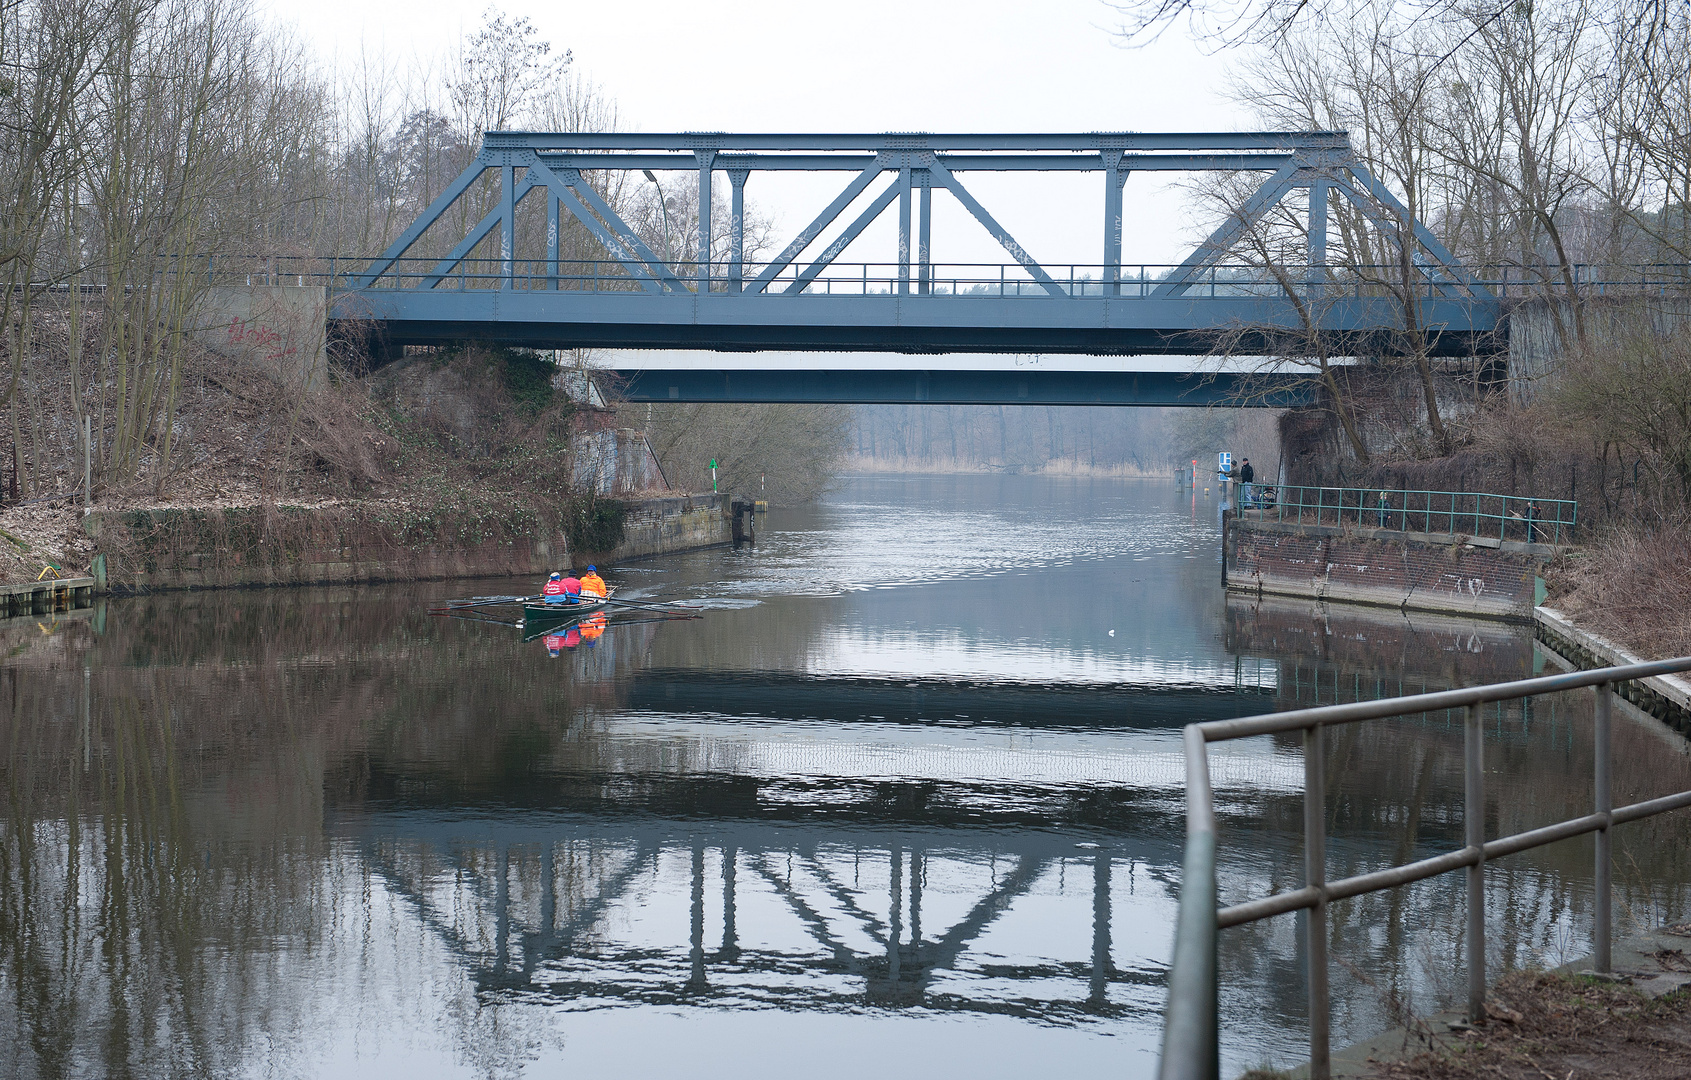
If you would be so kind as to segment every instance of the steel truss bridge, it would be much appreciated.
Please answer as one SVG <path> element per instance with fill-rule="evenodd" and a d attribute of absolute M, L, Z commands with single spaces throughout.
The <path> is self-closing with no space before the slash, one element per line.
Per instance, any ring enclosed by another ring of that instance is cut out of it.
<path fill-rule="evenodd" d="M 1224 332 L 1234 353 L 1270 352 L 1287 335 L 1329 334 L 1336 354 L 1378 352 L 1405 321 L 1402 276 L 1393 268 L 1344 268 L 1328 263 L 1329 205 L 1337 197 L 1410 260 L 1415 314 L 1437 356 L 1467 356 L 1493 351 L 1500 303 L 1355 157 L 1343 133 L 841 134 L 681 134 L 488 132 L 477 157 L 380 257 L 354 270 L 335 267 L 332 321 L 378 327 L 379 349 L 473 340 L 535 347 L 786 352 L 780 363 L 694 358 L 646 378 L 644 363 L 622 366 L 631 400 L 784 400 L 1202 404 L 1237 392 L 1239 373 L 1199 378 L 1189 360 L 1136 371 L 1010 370 L 1000 361 L 949 370 L 895 356 L 869 367 L 820 364 L 805 352 L 1130 355 L 1187 356 L 1211 352 Z M 1262 183 L 1182 263 L 1157 267 L 1123 264 L 1124 181 L 1134 172 L 1264 172 Z M 1100 262 L 1089 265 L 1043 263 L 963 181 L 1005 173 L 1100 173 Z M 710 213 L 699 216 L 691 258 L 663 255 L 605 198 L 616 174 L 686 174 L 700 206 L 712 207 L 719 175 L 731 188 L 725 252 Z M 745 193 L 754 173 L 844 173 L 844 186 L 776 255 L 762 262 L 746 258 Z M 931 240 L 935 196 L 954 200 L 1009 256 L 1002 264 L 958 264 L 935 260 Z M 1307 238 L 1306 265 L 1287 269 L 1227 261 L 1268 215 L 1293 219 Z M 897 215 L 897 259 L 884 264 L 840 260 L 871 224 L 889 212 Z M 589 259 L 561 242 L 573 219 L 598 247 Z M 1281 398 L 1263 397 L 1259 404 L 1289 404 L 1303 380 L 1282 377 Z M 478 182 L 491 171 L 499 180 L 496 197 Z"/>

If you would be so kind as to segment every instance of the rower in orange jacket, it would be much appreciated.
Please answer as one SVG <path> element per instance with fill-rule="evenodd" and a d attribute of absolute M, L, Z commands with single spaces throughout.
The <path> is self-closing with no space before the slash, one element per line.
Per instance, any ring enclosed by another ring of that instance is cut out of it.
<path fill-rule="evenodd" d="M 595 566 L 590 565 L 581 579 L 581 591 L 584 596 L 604 598 L 608 595 L 606 584 L 601 577 L 597 574 Z"/>

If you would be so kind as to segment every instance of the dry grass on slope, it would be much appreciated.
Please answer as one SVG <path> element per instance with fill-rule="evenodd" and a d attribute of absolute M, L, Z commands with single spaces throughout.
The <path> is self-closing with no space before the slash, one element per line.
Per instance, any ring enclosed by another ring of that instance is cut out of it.
<path fill-rule="evenodd" d="M 1670 526 L 1618 528 L 1557 568 L 1552 579 L 1555 595 L 1554 604 L 1579 620 L 1580 624 L 1623 644 L 1647 658 L 1691 655 L 1691 526 Z"/>
<path fill-rule="evenodd" d="M 1463 1046 L 1420 1055 L 1402 1063 L 1378 1063 L 1369 1076 L 1397 1080 L 1568 1080 L 1665 1080 L 1691 1075 L 1691 995 L 1680 993 L 1652 1001 L 1632 988 L 1549 974 L 1517 973 L 1499 980 L 1487 1010 L 1492 1019 Z"/>

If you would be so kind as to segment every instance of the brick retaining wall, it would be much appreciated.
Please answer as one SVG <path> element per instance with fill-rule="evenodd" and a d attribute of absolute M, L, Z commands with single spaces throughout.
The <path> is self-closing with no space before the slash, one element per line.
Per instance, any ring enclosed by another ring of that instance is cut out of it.
<path fill-rule="evenodd" d="M 1523 621 L 1531 621 L 1539 568 L 1547 556 L 1536 545 L 1474 546 L 1455 536 L 1443 544 L 1401 536 L 1393 540 L 1387 530 L 1372 529 L 1360 536 L 1339 528 L 1298 527 L 1230 517 L 1224 542 L 1227 588 L 1239 590 Z"/>

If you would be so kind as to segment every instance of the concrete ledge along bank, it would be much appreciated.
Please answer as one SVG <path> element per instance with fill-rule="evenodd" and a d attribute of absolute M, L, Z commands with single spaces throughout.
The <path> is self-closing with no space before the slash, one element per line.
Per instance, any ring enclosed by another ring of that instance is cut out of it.
<path fill-rule="evenodd" d="M 733 542 L 729 495 L 712 494 L 635 500 L 628 505 L 622 542 L 610 552 L 570 552 L 564 536 L 539 536 L 532 515 L 519 507 L 492 513 L 430 512 L 417 520 L 378 504 L 115 511 L 96 511 L 84 517 L 84 528 L 97 544 L 93 577 L 99 590 L 118 593 L 178 589 L 390 581 L 542 574 L 572 562 L 594 561 L 609 564 L 723 545 Z"/>
<path fill-rule="evenodd" d="M 0 585 L 0 619 L 49 614 L 90 605 L 96 584 L 93 577 L 73 577 L 69 578 L 49 578 L 35 582 L 12 585 Z"/>
<path fill-rule="evenodd" d="M 1642 663 L 1647 661 L 1619 644 L 1575 625 L 1569 617 L 1556 609 L 1540 606 L 1534 610 L 1535 636 L 1572 662 L 1585 669 Z M 1683 733 L 1691 734 L 1691 681 L 1682 675 L 1665 675 L 1615 685 L 1616 693 L 1651 715 L 1667 722 Z"/>
<path fill-rule="evenodd" d="M 1531 621 L 1539 594 L 1539 569 L 1555 552 L 1550 545 L 1362 527 L 1284 522 L 1228 515 L 1224 535 L 1224 580 L 1229 589 L 1410 609 L 1446 612 L 1523 622 Z"/>

